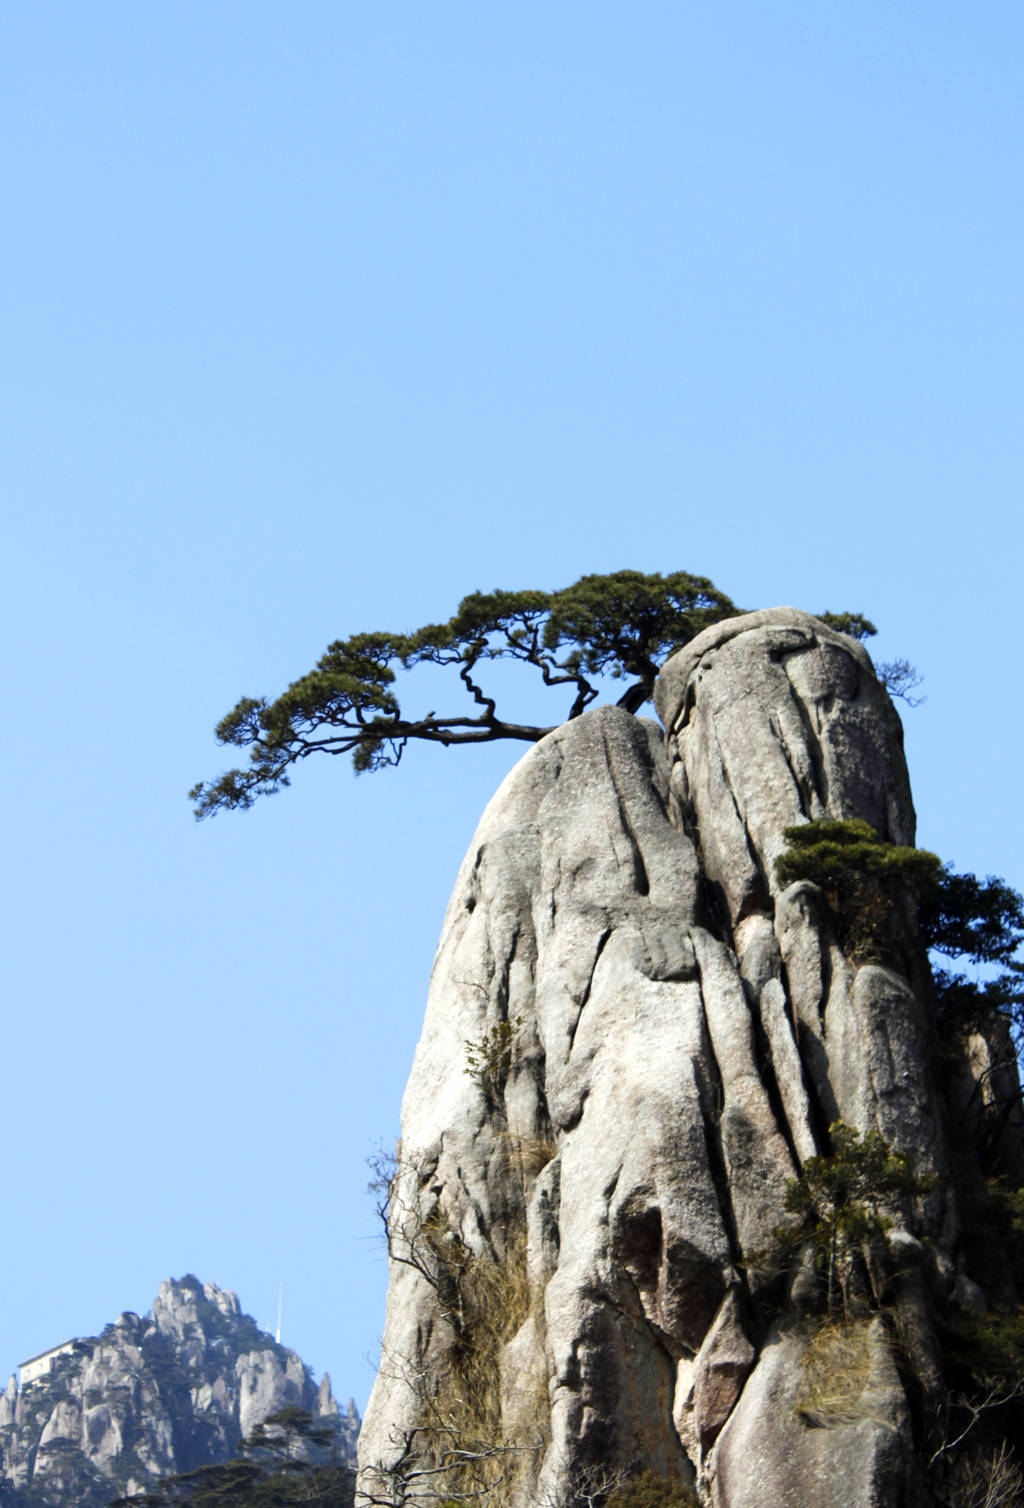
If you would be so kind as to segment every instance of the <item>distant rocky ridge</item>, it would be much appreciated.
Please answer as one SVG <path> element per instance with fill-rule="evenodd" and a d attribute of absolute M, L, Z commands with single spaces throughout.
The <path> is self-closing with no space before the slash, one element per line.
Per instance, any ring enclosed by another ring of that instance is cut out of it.
<path fill-rule="evenodd" d="M 317 1387 L 307 1366 L 295 1352 L 279 1344 L 240 1309 L 236 1294 L 190 1276 L 161 1283 L 149 1317 L 125 1312 L 99 1335 L 75 1340 L 53 1352 L 45 1371 L 20 1385 L 13 1376 L 0 1399 L 0 1504 L 7 1508 L 102 1508 L 115 1496 L 143 1491 L 159 1478 L 230 1459 L 241 1440 L 272 1413 L 289 1404 L 305 1409 L 318 1421 L 336 1426 L 338 1458 L 353 1461 L 360 1419 L 353 1401 L 344 1415 L 333 1398 L 327 1374 Z"/>

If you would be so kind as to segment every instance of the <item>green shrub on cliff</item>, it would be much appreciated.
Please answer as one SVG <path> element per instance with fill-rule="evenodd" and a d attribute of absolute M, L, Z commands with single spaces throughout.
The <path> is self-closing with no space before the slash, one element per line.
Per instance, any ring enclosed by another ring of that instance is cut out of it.
<path fill-rule="evenodd" d="M 830 910 L 839 944 L 855 962 L 889 961 L 892 951 L 892 922 L 900 894 L 915 900 L 921 938 L 929 954 L 970 966 L 974 973 L 934 964 L 933 975 L 940 1011 L 951 1021 L 1000 1013 L 1009 1021 L 1019 1046 L 1024 1025 L 1024 965 L 1017 956 L 1024 939 L 1024 898 L 998 877 L 959 873 L 927 851 L 886 842 L 863 820 L 817 820 L 784 829 L 788 848 L 776 862 L 776 875 L 782 884 L 806 880 L 819 887 Z M 1000 973 L 977 974 L 979 968 Z"/>
<path fill-rule="evenodd" d="M 787 1261 L 809 1246 L 816 1268 L 825 1276 L 827 1305 L 831 1314 L 848 1309 L 851 1260 L 874 1248 L 880 1250 L 892 1221 L 889 1211 L 907 1196 L 925 1191 L 930 1183 L 916 1176 L 908 1160 L 894 1151 L 877 1130 L 862 1136 L 840 1121 L 829 1126 L 832 1153 L 807 1159 L 798 1178 L 786 1182 L 785 1209 L 796 1218 L 793 1224 L 776 1228 L 771 1262 Z"/>
<path fill-rule="evenodd" d="M 857 962 L 887 957 L 893 907 L 900 893 L 909 889 L 919 894 L 934 884 L 941 871 L 940 859 L 930 852 L 883 841 L 867 822 L 860 820 L 818 820 L 784 829 L 789 848 L 776 862 L 776 875 L 784 885 L 801 879 L 818 885 L 829 905 L 841 947 Z"/>

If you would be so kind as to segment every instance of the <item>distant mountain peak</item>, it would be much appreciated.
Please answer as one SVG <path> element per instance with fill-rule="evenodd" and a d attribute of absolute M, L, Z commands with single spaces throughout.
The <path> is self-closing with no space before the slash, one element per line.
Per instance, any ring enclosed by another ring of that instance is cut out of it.
<path fill-rule="evenodd" d="M 353 1460 L 360 1419 L 353 1402 L 342 1415 L 326 1374 L 318 1386 L 299 1354 L 278 1343 L 241 1309 L 236 1294 L 190 1275 L 162 1281 L 149 1315 L 124 1311 L 98 1335 L 65 1341 L 26 1360 L 0 1397 L 0 1503 L 9 1508 L 104 1508 L 112 1497 L 143 1491 L 161 1477 L 229 1460 L 241 1440 L 272 1413 L 289 1405 L 305 1409 L 318 1421 L 335 1427 L 339 1457 Z"/>

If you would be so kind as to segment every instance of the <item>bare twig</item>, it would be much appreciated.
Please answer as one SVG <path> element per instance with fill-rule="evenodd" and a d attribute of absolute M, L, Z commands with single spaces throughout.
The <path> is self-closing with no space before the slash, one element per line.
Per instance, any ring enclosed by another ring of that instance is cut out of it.
<path fill-rule="evenodd" d="M 981 1398 L 973 1400 L 962 1394 L 957 1395 L 950 1403 L 947 1416 L 955 1409 L 967 1410 L 968 1421 L 962 1430 L 954 1436 L 946 1435 L 928 1460 L 929 1469 L 957 1449 L 974 1429 L 984 1415 L 1007 1404 L 1015 1398 L 1024 1397 L 1024 1378 L 1011 1384 L 990 1380 L 987 1393 Z"/>

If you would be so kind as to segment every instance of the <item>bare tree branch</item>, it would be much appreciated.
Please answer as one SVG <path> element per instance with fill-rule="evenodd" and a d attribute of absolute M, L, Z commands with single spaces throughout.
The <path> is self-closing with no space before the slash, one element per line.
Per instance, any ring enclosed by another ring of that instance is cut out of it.
<path fill-rule="evenodd" d="M 950 1413 L 956 1409 L 964 1409 L 968 1415 L 967 1424 L 954 1436 L 946 1434 L 927 1462 L 929 1468 L 956 1450 L 972 1432 L 984 1415 L 1003 1407 L 1015 1398 L 1024 1397 L 1024 1379 L 1019 1379 L 1014 1383 L 990 1381 L 986 1393 L 979 1399 L 971 1399 L 961 1393 L 950 1401 L 946 1412 L 947 1422 Z"/>

